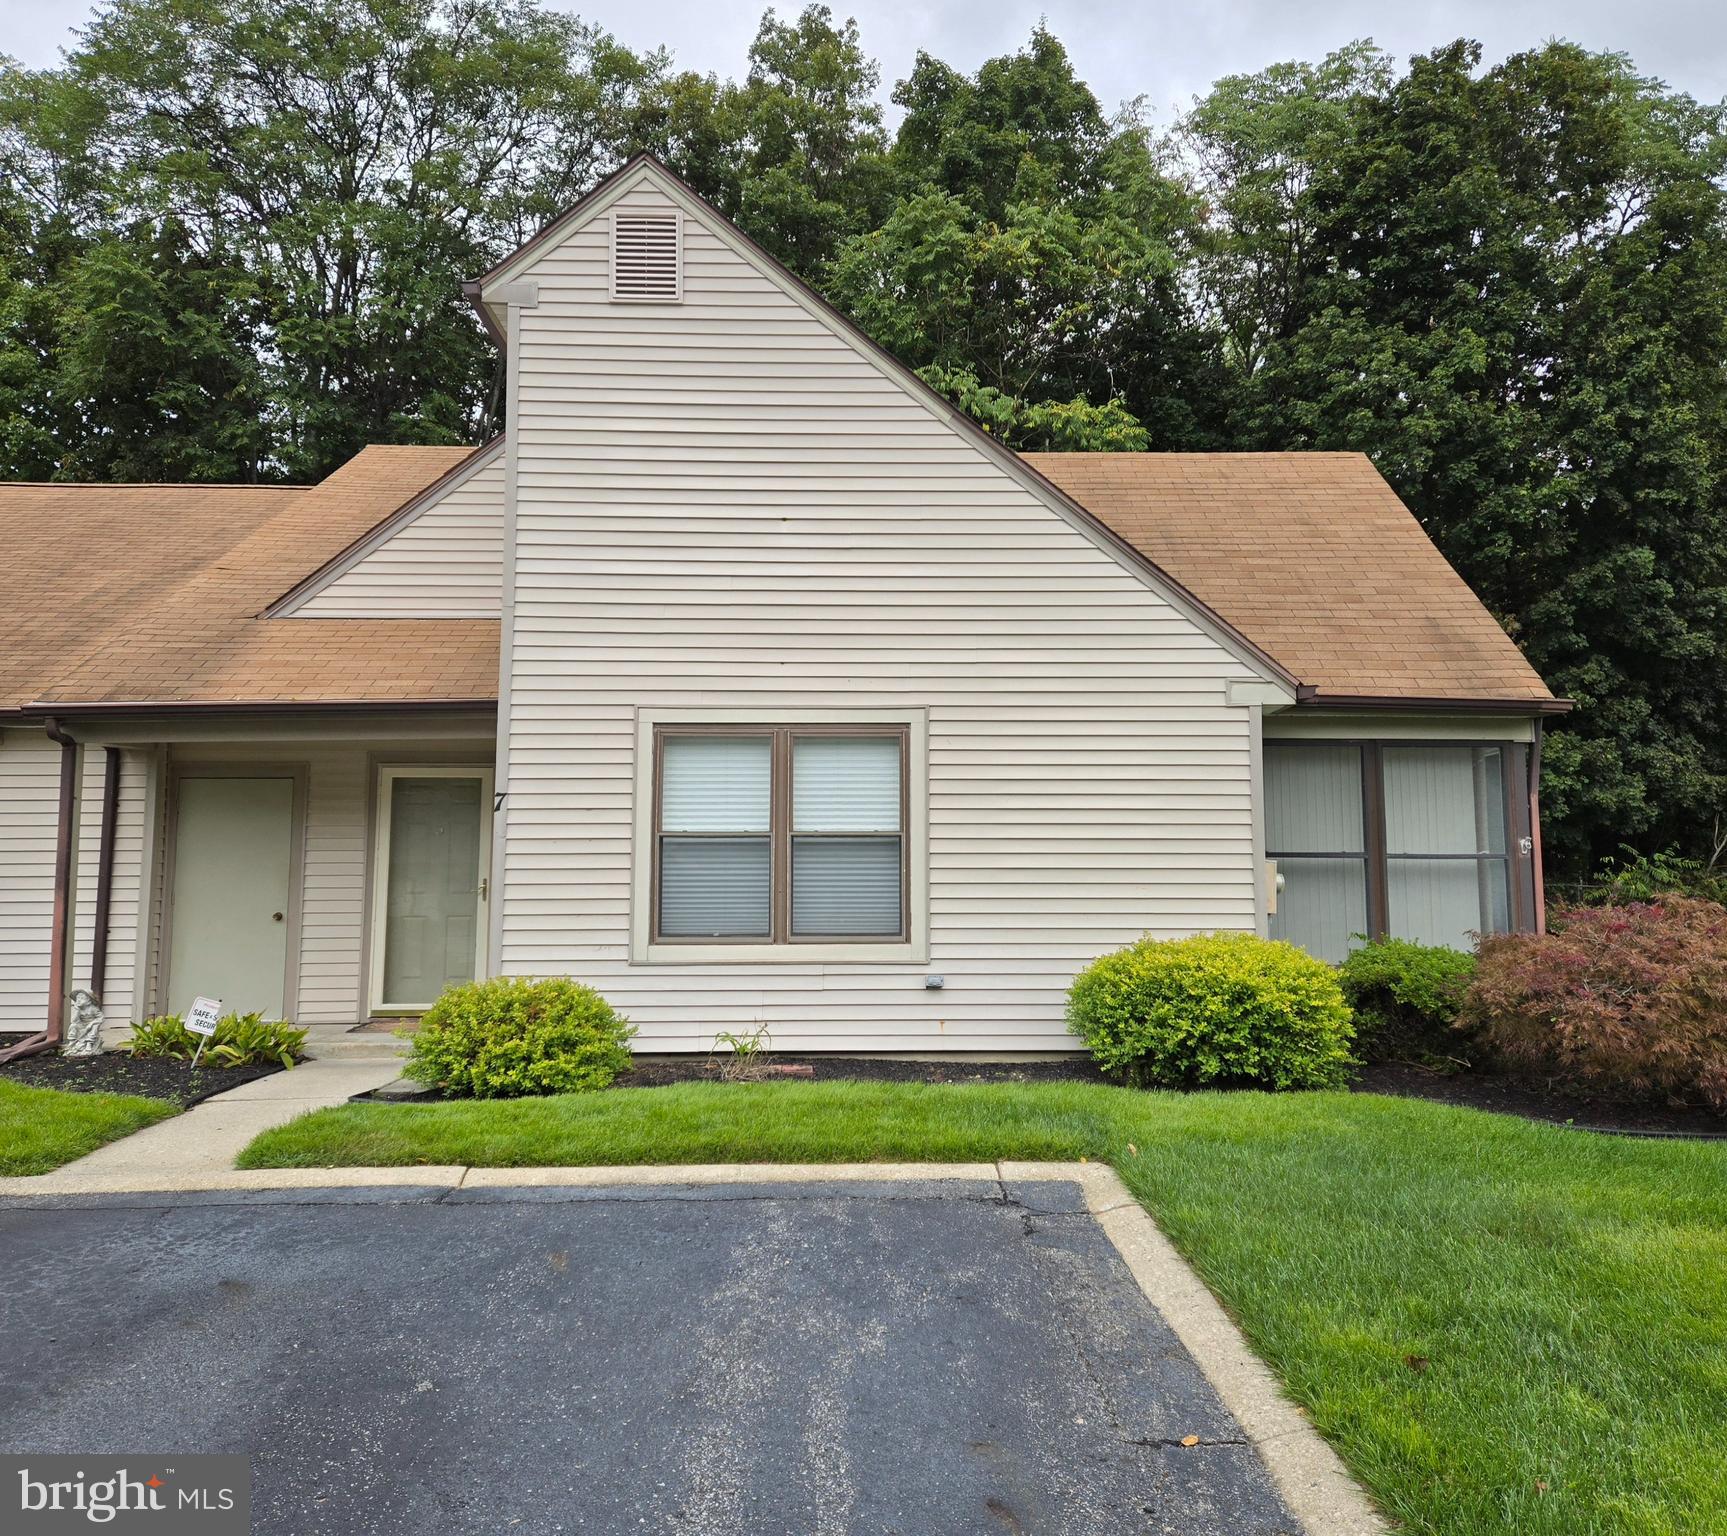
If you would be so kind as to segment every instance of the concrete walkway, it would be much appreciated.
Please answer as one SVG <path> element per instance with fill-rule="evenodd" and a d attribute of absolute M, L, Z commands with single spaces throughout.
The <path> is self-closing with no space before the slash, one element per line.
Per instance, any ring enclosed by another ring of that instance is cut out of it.
<path fill-rule="evenodd" d="M 112 1179 L 192 1178 L 233 1169 L 234 1158 L 257 1134 L 312 1110 L 340 1104 L 353 1095 L 382 1086 L 400 1075 L 401 1059 L 390 1053 L 371 1057 L 334 1057 L 309 1060 L 292 1069 L 258 1078 L 206 1100 L 186 1112 L 108 1144 L 50 1173 L 28 1178 L 0 1178 L 0 1193 L 50 1192 L 111 1187 Z"/>

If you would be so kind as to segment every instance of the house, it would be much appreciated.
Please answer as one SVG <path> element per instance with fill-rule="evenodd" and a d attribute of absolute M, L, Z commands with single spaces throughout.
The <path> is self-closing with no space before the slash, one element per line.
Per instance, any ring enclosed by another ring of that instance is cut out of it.
<path fill-rule="evenodd" d="M 1562 708 L 1365 459 L 1351 454 L 1015 456 L 924 387 L 650 158 L 637 158 L 468 291 L 507 358 L 507 434 L 479 448 L 371 447 L 315 486 L 0 486 L 6 596 L 0 624 L 0 1030 L 38 1032 L 70 987 L 90 987 L 117 1020 L 184 1008 L 195 993 L 317 1025 L 420 1012 L 447 983 L 479 974 L 571 974 L 595 984 L 640 1027 L 639 1049 L 706 1050 L 717 1030 L 765 1025 L 782 1050 L 1062 1050 L 1064 991 L 1079 965 L 1144 933 L 1258 929 L 1337 960 L 1358 932 L 1449 942 L 1541 920 L 1537 779 L 1542 718 Z"/>

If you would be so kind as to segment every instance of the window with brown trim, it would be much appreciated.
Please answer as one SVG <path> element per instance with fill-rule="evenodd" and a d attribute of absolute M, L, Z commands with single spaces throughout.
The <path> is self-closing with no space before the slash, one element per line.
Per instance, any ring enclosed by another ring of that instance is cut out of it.
<path fill-rule="evenodd" d="M 1335 963 L 1363 937 L 1388 936 L 1469 949 L 1478 935 L 1531 924 L 1527 838 L 1513 836 L 1519 809 L 1513 788 L 1527 768 L 1523 748 L 1511 743 L 1432 741 L 1268 741 L 1265 777 L 1267 854 L 1284 880 L 1269 931 Z"/>
<path fill-rule="evenodd" d="M 653 935 L 655 942 L 795 943 L 813 940 L 900 941 L 908 937 L 908 731 L 906 727 L 820 725 L 775 727 L 668 725 L 655 729 Z"/>

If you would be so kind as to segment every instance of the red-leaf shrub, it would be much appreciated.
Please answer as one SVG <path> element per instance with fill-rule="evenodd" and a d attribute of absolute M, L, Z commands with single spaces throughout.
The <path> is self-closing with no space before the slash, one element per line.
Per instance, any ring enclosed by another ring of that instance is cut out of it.
<path fill-rule="evenodd" d="M 1459 1020 L 1506 1068 L 1543 1075 L 1562 1088 L 1626 1097 L 1664 1096 L 1677 1103 L 1702 1101 L 1718 1112 L 1727 1112 L 1727 906 L 1677 895 L 1620 906 L 1556 910 L 1548 934 L 1485 935 Z"/>

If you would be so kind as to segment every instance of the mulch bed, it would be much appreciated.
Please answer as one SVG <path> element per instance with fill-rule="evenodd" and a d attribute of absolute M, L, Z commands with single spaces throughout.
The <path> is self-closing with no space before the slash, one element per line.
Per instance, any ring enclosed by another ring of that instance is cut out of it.
<path fill-rule="evenodd" d="M 1727 1138 L 1727 1118 L 1700 1108 L 1682 1108 L 1561 1094 L 1540 1084 L 1495 1074 L 1466 1071 L 1443 1073 L 1409 1062 L 1383 1062 L 1367 1066 L 1352 1090 L 1426 1099 L 1451 1105 L 1512 1114 L 1529 1119 L 1582 1129 L 1643 1136 Z"/>
<path fill-rule="evenodd" d="M 760 1081 L 856 1080 L 961 1084 L 986 1083 L 1024 1083 L 1102 1080 L 1098 1068 L 1086 1059 L 1010 1062 L 915 1061 L 831 1056 L 773 1055 Z M 705 1058 L 641 1060 L 629 1071 L 618 1076 L 612 1086 L 619 1088 L 659 1087 L 684 1082 L 721 1080 L 717 1065 Z M 791 1073 L 772 1070 L 780 1067 L 792 1068 Z"/>
<path fill-rule="evenodd" d="M 32 1086 L 74 1091 L 119 1093 L 172 1101 L 187 1108 L 217 1094 L 284 1069 L 274 1064 L 232 1068 L 211 1068 L 202 1066 L 193 1074 L 189 1062 L 164 1058 L 135 1058 L 124 1052 L 105 1052 L 96 1056 L 67 1058 L 54 1053 L 43 1053 L 0 1065 L 0 1078 Z"/>

